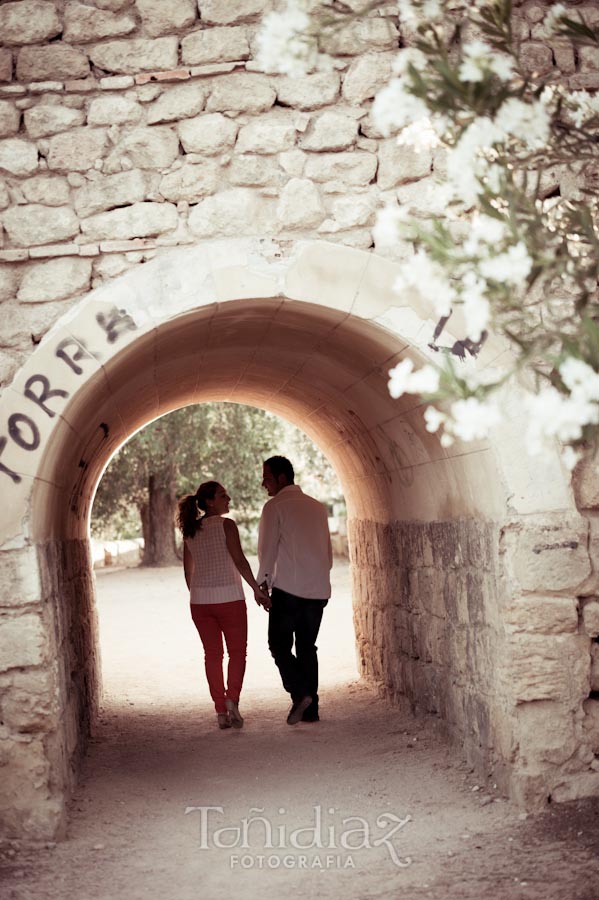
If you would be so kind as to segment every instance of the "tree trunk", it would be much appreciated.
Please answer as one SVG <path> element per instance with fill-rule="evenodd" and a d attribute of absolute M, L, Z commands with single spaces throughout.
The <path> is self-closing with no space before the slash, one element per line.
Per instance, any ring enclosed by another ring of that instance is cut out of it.
<path fill-rule="evenodd" d="M 154 475 L 150 475 L 148 481 L 148 500 L 140 509 L 144 547 L 141 565 L 154 567 L 178 565 L 180 561 L 176 551 L 174 517 L 176 506 L 176 497 L 174 491 L 158 486 L 157 480 Z"/>

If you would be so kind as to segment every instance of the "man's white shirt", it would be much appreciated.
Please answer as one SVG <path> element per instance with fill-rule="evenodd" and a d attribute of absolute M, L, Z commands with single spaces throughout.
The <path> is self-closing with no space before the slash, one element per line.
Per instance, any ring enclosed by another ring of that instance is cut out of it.
<path fill-rule="evenodd" d="M 299 597 L 310 599 L 328 599 L 331 593 L 330 574 L 332 563 L 332 553 L 327 510 L 324 504 L 305 494 L 298 485 L 287 485 L 266 503 L 263 509 L 259 529 L 258 552 L 260 566 L 257 580 L 261 584 L 265 579 L 270 589 L 273 586 Z"/>

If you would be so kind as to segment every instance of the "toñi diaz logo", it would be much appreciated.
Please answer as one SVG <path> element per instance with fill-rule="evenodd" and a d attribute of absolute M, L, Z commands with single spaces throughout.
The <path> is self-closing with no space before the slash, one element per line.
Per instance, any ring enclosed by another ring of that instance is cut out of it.
<path fill-rule="evenodd" d="M 220 806 L 187 806 L 184 814 L 197 813 L 199 818 L 200 851 L 216 850 L 237 851 L 229 857 L 230 868 L 313 868 L 328 869 L 355 868 L 354 855 L 359 851 L 384 848 L 393 864 L 400 869 L 411 864 L 411 857 L 400 855 L 397 845 L 400 833 L 411 820 L 409 815 L 402 817 L 389 811 L 378 815 L 374 826 L 362 816 L 352 815 L 341 818 L 338 810 L 315 805 L 308 824 L 292 827 L 284 818 L 288 811 L 279 807 L 276 816 L 264 815 L 266 808 L 250 808 L 248 815 L 234 824 L 226 824 L 225 809 Z"/>

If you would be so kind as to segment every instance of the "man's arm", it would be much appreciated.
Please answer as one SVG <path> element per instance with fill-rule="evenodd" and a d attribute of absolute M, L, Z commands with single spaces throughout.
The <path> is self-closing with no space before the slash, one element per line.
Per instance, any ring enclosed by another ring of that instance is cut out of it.
<path fill-rule="evenodd" d="M 272 587 L 272 582 L 278 550 L 279 538 L 279 522 L 277 512 L 268 501 L 263 509 L 259 526 L 258 547 L 259 569 L 256 581 L 261 585 L 266 581 L 268 588 Z"/>

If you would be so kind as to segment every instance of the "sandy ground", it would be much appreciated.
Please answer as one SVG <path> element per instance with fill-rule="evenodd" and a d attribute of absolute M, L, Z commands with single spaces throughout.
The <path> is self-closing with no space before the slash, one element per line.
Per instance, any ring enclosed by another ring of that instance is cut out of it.
<path fill-rule="evenodd" d="M 403 716 L 359 682 L 355 668 L 348 567 L 336 567 L 334 595 L 325 612 L 320 638 L 322 720 L 317 724 L 286 725 L 288 702 L 266 647 L 266 613 L 249 600 L 250 628 L 248 667 L 241 707 L 247 721 L 243 730 L 218 731 L 205 682 L 200 644 L 190 619 L 182 573 L 179 569 L 103 571 L 97 577 L 105 692 L 102 712 L 71 807 L 67 839 L 39 847 L 5 844 L 0 853 L 0 896 L 9 900 L 82 900 L 168 898 L 172 900 L 219 900 L 235 896 L 250 900 L 278 900 L 284 893 L 303 898 L 394 898 L 446 900 L 540 898 L 578 900 L 599 898 L 599 802 L 589 801 L 550 807 L 541 815 L 526 817 L 477 781 L 456 750 L 437 737 L 433 723 Z"/>

